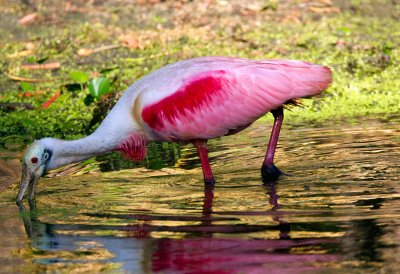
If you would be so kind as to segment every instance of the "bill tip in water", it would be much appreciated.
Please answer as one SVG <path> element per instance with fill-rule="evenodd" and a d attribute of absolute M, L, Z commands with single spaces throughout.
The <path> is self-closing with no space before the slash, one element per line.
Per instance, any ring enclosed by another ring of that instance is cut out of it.
<path fill-rule="evenodd" d="M 51 154 L 40 141 L 35 141 L 28 147 L 23 158 L 21 179 L 19 192 L 15 202 L 19 203 L 23 200 L 25 192 L 28 188 L 28 200 L 33 200 L 34 198 L 36 186 L 39 179 L 43 174 L 46 169 L 46 166 L 50 159 Z"/>

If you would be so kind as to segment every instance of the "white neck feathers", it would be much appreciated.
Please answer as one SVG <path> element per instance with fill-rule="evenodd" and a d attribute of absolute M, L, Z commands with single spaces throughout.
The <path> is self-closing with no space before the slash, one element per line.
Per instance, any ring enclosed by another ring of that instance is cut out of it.
<path fill-rule="evenodd" d="M 81 161 L 112 150 L 121 149 L 121 145 L 125 143 L 133 135 L 139 135 L 143 138 L 141 130 L 134 118 L 132 108 L 134 105 L 134 101 L 137 94 L 132 86 L 120 99 L 107 116 L 95 132 L 84 138 L 77 140 L 69 141 L 52 138 L 46 138 L 39 140 L 45 147 L 53 152 L 53 154 L 47 168 L 52 169 L 71 163 Z"/>
<path fill-rule="evenodd" d="M 121 138 L 112 138 L 116 136 L 110 136 L 106 134 L 100 134 L 97 132 L 93 133 L 93 134 L 81 139 L 71 141 L 63 140 L 52 138 L 45 138 L 38 141 L 44 145 L 44 146 L 52 152 L 52 156 L 47 168 L 52 169 L 71 163 L 78 162 L 115 149 L 122 140 L 118 140 Z"/>

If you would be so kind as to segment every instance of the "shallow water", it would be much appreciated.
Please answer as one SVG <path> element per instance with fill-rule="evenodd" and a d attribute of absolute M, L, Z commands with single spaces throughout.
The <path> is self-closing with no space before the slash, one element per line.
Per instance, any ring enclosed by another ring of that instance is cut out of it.
<path fill-rule="evenodd" d="M 129 273 L 276 273 L 394 273 L 399 271 L 400 213 L 400 117 L 390 117 L 385 120 L 372 118 L 352 123 L 345 122 L 313 127 L 297 126 L 284 126 L 276 156 L 276 163 L 286 174 L 277 183 L 262 184 L 259 169 L 262 161 L 271 124 L 259 122 L 241 133 L 210 142 L 210 154 L 217 183 L 214 189 L 204 189 L 201 172 L 195 152 L 189 145 L 180 150 L 179 167 L 154 171 L 136 169 L 79 176 L 67 176 L 42 179 L 38 188 L 36 205 L 26 203 L 19 208 L 14 202 L 17 191 L 16 182 L 0 193 L 0 245 L 2 249 L 0 257 L 1 273 L 30 272 L 94 272 L 105 271 Z M 2 172 L 1 182 L 15 181 L 15 161 L 7 160 L 8 170 Z"/>

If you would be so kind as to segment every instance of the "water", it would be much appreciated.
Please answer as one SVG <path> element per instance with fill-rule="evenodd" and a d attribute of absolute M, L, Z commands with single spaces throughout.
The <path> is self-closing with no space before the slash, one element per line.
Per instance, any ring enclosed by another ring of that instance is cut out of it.
<path fill-rule="evenodd" d="M 259 168 L 263 159 L 271 123 L 258 123 L 239 134 L 210 142 L 212 164 L 217 182 L 214 189 L 203 189 L 202 176 L 194 150 L 189 146 L 180 149 L 179 168 L 169 168 L 158 171 L 150 171 L 143 168 L 77 176 L 65 176 L 40 180 L 36 205 L 26 203 L 19 208 L 14 202 L 17 191 L 15 176 L 16 162 L 11 160 L 3 161 L 2 184 L 14 182 L 0 193 L 0 264 L 2 273 L 38 272 L 93 273 L 102 271 L 116 273 L 367 273 L 399 273 L 400 211 L 400 134 L 399 117 L 389 117 L 385 120 L 372 118 L 351 123 L 341 122 L 311 127 L 301 126 L 284 127 L 276 156 L 276 163 L 287 175 L 275 183 L 262 185 Z"/>

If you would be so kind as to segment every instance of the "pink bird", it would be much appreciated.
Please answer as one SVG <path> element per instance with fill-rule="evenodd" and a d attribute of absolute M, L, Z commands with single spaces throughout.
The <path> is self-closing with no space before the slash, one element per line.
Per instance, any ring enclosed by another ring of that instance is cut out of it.
<path fill-rule="evenodd" d="M 37 181 L 45 171 L 75 162 L 81 161 L 106 152 L 116 150 L 123 152 L 127 158 L 136 161 L 143 160 L 146 155 L 146 145 L 152 141 L 161 141 L 187 143 L 192 142 L 198 151 L 206 184 L 213 184 L 214 180 L 207 153 L 207 140 L 239 132 L 270 111 L 275 119 L 267 151 L 261 170 L 264 179 L 276 179 L 281 173 L 275 166 L 273 161 L 283 117 L 283 105 L 294 102 L 296 98 L 309 97 L 321 93 L 332 81 L 330 68 L 301 61 L 287 60 L 252 60 L 224 57 L 203 57 L 179 62 L 162 67 L 139 80 L 130 86 L 94 133 L 82 139 L 69 141 L 52 138 L 46 138 L 36 141 L 28 147 L 23 159 L 22 177 L 17 202 L 21 201 L 29 185 L 29 199 L 33 199 Z"/>

